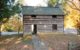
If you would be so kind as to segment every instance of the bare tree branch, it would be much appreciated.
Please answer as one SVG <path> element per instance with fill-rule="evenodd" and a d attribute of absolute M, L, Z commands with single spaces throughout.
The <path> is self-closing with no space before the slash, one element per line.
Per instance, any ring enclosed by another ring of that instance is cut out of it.
<path fill-rule="evenodd" d="M 75 4 L 73 0 L 72 1 L 68 0 L 66 3 L 73 9 L 80 11 L 80 7 L 79 9 L 76 4 Z"/>

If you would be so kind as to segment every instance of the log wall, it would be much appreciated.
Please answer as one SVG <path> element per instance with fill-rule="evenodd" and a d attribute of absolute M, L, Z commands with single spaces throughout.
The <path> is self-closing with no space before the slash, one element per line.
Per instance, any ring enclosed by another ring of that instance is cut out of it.
<path fill-rule="evenodd" d="M 37 16 L 33 18 L 34 17 L 28 16 L 24 16 L 23 18 L 24 28 L 24 32 L 32 32 L 32 25 L 35 24 L 37 25 L 37 32 L 55 32 L 53 31 L 63 32 L 64 30 L 64 17 L 62 16 L 58 16 L 54 17 L 50 16 Z M 55 24 L 57 25 L 57 30 L 53 30 L 52 25 Z"/>

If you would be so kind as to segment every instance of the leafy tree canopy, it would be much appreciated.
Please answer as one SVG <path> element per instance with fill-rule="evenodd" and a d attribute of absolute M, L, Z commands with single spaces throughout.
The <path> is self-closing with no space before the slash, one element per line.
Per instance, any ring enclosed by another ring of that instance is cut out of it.
<path fill-rule="evenodd" d="M 9 19 L 9 18 L 17 13 L 20 13 L 20 5 L 21 7 L 20 2 L 16 2 L 16 0 L 0 0 L 0 37 L 1 35 L 1 28 L 2 24 L 6 23 Z"/>
<path fill-rule="evenodd" d="M 7 21 L 11 16 L 17 13 L 20 13 L 20 4 L 19 3 L 15 3 L 15 0 L 0 0 L 0 22 L 2 22 L 2 23 Z"/>
<path fill-rule="evenodd" d="M 57 1 L 58 0 L 49 0 L 48 5 L 50 7 L 54 7 Z"/>
<path fill-rule="evenodd" d="M 50 7 L 54 7 L 58 4 L 61 4 L 62 6 L 65 5 L 65 0 L 49 0 L 48 5 Z"/>

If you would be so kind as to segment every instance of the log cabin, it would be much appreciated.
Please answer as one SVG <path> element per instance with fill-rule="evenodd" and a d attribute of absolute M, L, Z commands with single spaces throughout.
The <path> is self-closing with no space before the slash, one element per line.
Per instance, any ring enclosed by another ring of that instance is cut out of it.
<path fill-rule="evenodd" d="M 64 13 L 62 9 L 58 7 L 39 7 L 27 6 L 23 6 L 22 9 L 23 19 L 23 23 L 24 27 L 23 25 L 24 33 L 27 34 L 37 34 L 41 32 L 46 32 L 44 33 L 51 32 L 64 32 Z"/>

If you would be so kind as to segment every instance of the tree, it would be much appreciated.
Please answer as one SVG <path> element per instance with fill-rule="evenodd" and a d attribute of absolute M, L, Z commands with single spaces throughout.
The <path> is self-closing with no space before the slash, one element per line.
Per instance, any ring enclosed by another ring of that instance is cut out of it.
<path fill-rule="evenodd" d="M 59 3 L 59 1 L 60 1 L 63 9 L 66 14 L 65 19 L 65 23 L 64 21 L 65 25 L 65 26 L 72 28 L 73 27 L 78 28 L 76 29 L 80 30 L 80 0 L 57 0 L 56 4 L 57 3 Z M 49 2 L 51 5 L 54 5 L 54 2 L 53 4 L 52 1 L 56 1 L 54 0 L 50 0 L 51 2 Z M 66 25 L 66 24 L 67 24 L 68 25 Z"/>
<path fill-rule="evenodd" d="M 7 22 L 11 16 L 17 13 L 20 13 L 20 4 L 19 3 L 15 3 L 15 0 L 0 0 L 0 36 L 1 34 L 1 28 L 2 24 Z"/>
<path fill-rule="evenodd" d="M 74 9 L 78 11 L 80 11 L 80 7 L 79 3 L 80 5 L 80 0 L 67 0 L 65 1 L 67 5 L 68 3 L 69 7 L 72 7 L 70 8 Z"/>
<path fill-rule="evenodd" d="M 49 0 L 48 5 L 50 7 L 54 7 L 56 5 L 57 1 L 58 0 Z"/>
<path fill-rule="evenodd" d="M 75 27 L 77 28 L 78 31 L 78 34 L 80 34 L 80 0 L 65 0 L 65 2 L 73 10 L 71 11 L 73 13 L 72 11 L 75 11 L 75 17 L 73 17 L 75 19 L 74 21 L 76 21 L 76 24 Z M 77 14 L 76 13 L 77 13 Z M 76 16 L 77 15 L 77 16 Z M 77 19 L 76 19 L 77 18 Z"/>
<path fill-rule="evenodd" d="M 61 4 L 62 6 L 66 3 L 65 2 L 64 0 L 49 0 L 48 3 L 49 8 L 50 7 L 54 7 L 58 5 L 60 6 Z"/>

